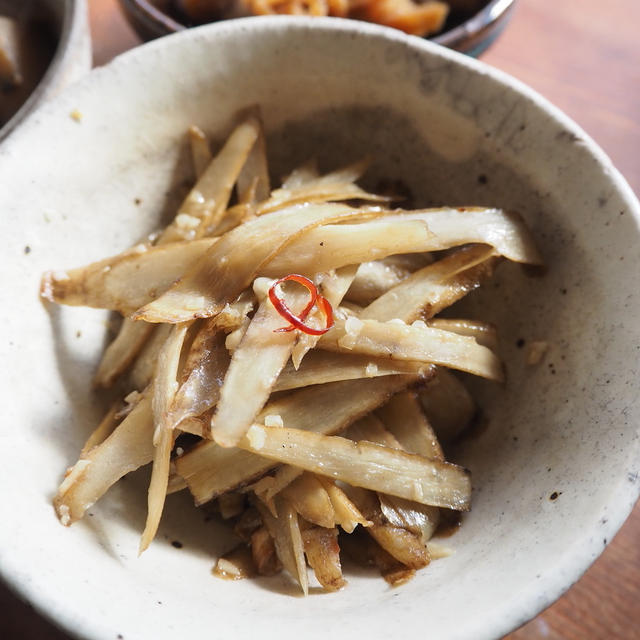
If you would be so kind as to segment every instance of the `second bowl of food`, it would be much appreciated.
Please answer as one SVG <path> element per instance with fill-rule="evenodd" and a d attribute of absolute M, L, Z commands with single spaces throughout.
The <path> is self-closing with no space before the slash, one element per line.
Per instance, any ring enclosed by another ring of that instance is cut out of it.
<path fill-rule="evenodd" d="M 4 497 L 10 518 L 0 530 L 0 565 L 5 578 L 40 609 L 78 636 L 94 638 L 195 638 L 204 634 L 278 638 L 425 633 L 438 638 L 497 638 L 533 616 L 567 589 L 599 554 L 626 518 L 638 494 L 638 392 L 635 372 L 640 302 L 632 275 L 638 271 L 638 202 L 603 153 L 566 117 L 521 84 L 472 60 L 396 31 L 350 21 L 256 18 L 203 27 L 151 43 L 120 57 L 48 105 L 8 141 L 0 158 L 0 206 L 4 214 L 3 368 L 3 479 L 19 489 Z"/>
<path fill-rule="evenodd" d="M 435 0 L 418 4 L 410 0 L 334 0 L 327 2 L 320 0 L 159 0 L 121 0 L 121 4 L 131 24 L 144 39 L 151 39 L 177 32 L 189 27 L 236 17 L 256 15 L 305 15 L 309 17 L 328 16 L 361 20 L 392 27 L 410 34 L 432 38 L 435 42 L 470 55 L 477 56 L 492 43 L 506 25 L 516 0 Z"/>

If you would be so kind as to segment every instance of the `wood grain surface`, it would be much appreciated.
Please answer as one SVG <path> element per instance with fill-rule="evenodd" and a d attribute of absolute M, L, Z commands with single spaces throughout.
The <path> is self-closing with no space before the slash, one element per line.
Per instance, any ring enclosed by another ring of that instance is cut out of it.
<path fill-rule="evenodd" d="M 484 61 L 513 75 L 538 91 L 574 119 L 605 150 L 636 192 L 640 194 L 640 2 L 636 0 L 519 0 L 511 22 L 501 37 L 483 56 Z M 563 597 L 533 620 L 508 636 L 505 640 L 640 640 L 640 503 L 614 540 L 589 570 Z M 95 65 L 101 65 L 140 42 L 122 16 L 116 0 L 89 0 Z M 52 626 L 0 585 L 0 639 L 71 640 Z"/>

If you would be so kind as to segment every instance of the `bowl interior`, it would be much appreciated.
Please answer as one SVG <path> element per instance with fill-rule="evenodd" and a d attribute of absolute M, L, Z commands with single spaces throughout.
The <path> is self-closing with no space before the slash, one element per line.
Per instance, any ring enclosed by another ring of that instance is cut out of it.
<path fill-rule="evenodd" d="M 419 630 L 427 619 L 432 636 L 440 638 L 496 638 L 534 615 L 578 578 L 625 519 L 638 494 L 638 410 L 636 370 L 640 301 L 632 279 L 638 268 L 638 203 L 604 156 L 577 127 L 526 88 L 488 68 L 420 40 L 377 27 L 336 20 L 248 19 L 195 29 L 142 47 L 98 71 L 50 104 L 0 148 L 0 202 L 6 229 L 1 241 L 6 263 L 0 317 L 10 339 L 0 346 L 5 417 L 0 433 L 5 451 L 13 451 L 1 473 L 21 490 L 8 496 L 11 524 L 0 529 L 0 564 L 6 577 L 39 607 L 75 633 L 92 638 L 193 636 L 211 627 L 240 639 L 253 637 L 258 619 L 267 637 L 293 638 L 302 628 L 310 637 L 356 630 L 381 636 L 397 629 Z M 276 177 L 313 155 L 327 170 L 369 153 L 374 159 L 369 179 L 400 179 L 412 190 L 416 204 L 495 205 L 522 212 L 537 239 L 549 267 L 545 277 L 531 277 L 515 265 L 503 265 L 495 281 L 467 298 L 459 312 L 496 323 L 509 378 L 504 388 L 475 382 L 474 389 L 486 420 L 485 428 L 456 452 L 456 460 L 473 470 L 474 508 L 449 544 L 456 554 L 434 563 L 401 589 L 392 590 L 372 574 L 349 570 L 346 591 L 296 600 L 285 578 L 225 583 L 210 576 L 214 555 L 229 546 L 229 538 L 181 493 L 170 498 L 157 540 L 141 559 L 135 554 L 146 511 L 146 470 L 114 487 L 83 521 L 66 530 L 58 524 L 50 504 L 64 468 L 74 462 L 84 439 L 103 410 L 103 400 L 90 389 L 90 378 L 106 338 L 106 314 L 89 309 L 45 309 L 37 299 L 40 274 L 46 269 L 78 266 L 125 249 L 151 230 L 177 206 L 190 170 L 184 132 L 193 122 L 221 141 L 239 109 L 259 103 L 268 133 L 268 151 Z M 544 340 L 550 346 L 542 364 L 528 367 L 520 341 Z M 80 124 L 69 116 L 74 109 L 84 114 Z"/>

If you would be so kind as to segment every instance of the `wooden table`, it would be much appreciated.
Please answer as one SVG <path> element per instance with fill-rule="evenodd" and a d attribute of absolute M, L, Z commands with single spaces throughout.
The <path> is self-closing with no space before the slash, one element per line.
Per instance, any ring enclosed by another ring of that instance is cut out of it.
<path fill-rule="evenodd" d="M 605 150 L 636 192 L 640 194 L 640 46 L 639 42 L 640 8 L 639 0 L 520 0 L 511 23 L 503 35 L 483 57 L 484 61 L 510 73 L 539 91 L 578 122 Z M 531 622 L 508 636 L 506 640 L 563 639 L 571 640 L 640 639 L 640 633 L 640 503 L 618 535 L 582 579 L 557 602 Z M 115 0 L 89 0 L 95 64 L 100 65 L 140 42 L 124 20 Z M 0 586 L 0 639 L 70 640 Z"/>

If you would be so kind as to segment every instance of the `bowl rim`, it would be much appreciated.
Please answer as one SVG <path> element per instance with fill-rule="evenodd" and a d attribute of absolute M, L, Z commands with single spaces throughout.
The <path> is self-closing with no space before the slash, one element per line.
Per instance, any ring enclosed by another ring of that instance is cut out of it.
<path fill-rule="evenodd" d="M 89 73 L 77 86 L 81 88 L 90 83 L 102 83 L 104 78 L 114 77 L 131 62 L 137 67 L 147 59 L 153 59 L 156 49 L 174 46 L 191 38 L 214 37 L 219 33 L 228 37 L 230 32 L 251 30 L 278 31 L 284 26 L 305 31 L 356 33 L 381 41 L 394 41 L 421 54 L 434 55 L 488 77 L 502 86 L 516 91 L 572 134 L 580 138 L 581 147 L 586 148 L 623 199 L 631 216 L 640 229 L 640 202 L 623 176 L 614 166 L 609 157 L 579 125 L 535 90 L 514 77 L 487 64 L 436 44 L 426 39 L 413 37 L 391 28 L 364 22 L 334 18 L 317 18 L 311 23 L 306 17 L 286 16 L 262 16 L 217 22 L 182 31 L 144 44 L 120 55 L 108 64 Z M 574 584 L 607 547 L 602 545 L 601 536 L 591 537 L 586 533 L 566 552 L 554 572 L 543 576 L 536 583 L 514 595 L 507 616 L 502 610 L 493 612 L 491 632 L 478 638 L 492 638 L 506 634 L 530 620 L 556 600 Z M 20 597 L 30 602 L 42 615 L 73 636 L 98 640 L 108 639 L 85 620 L 79 621 L 62 594 L 40 592 L 32 581 L 18 572 L 6 572 L 7 556 L 0 547 L 0 578 Z M 610 542 L 626 520 L 640 496 L 640 482 L 629 482 L 626 467 L 622 467 L 618 483 L 612 483 L 609 496 L 615 497 L 612 510 L 605 507 L 606 523 L 598 530 Z M 38 122 L 31 119 L 6 143 L 8 151 Z M 70 87 L 64 95 L 49 102 L 40 109 L 40 120 L 67 96 L 73 95 L 75 87 Z M 640 462 L 640 439 L 634 451 L 630 452 L 629 458 Z"/>
<path fill-rule="evenodd" d="M 63 0 L 65 7 L 57 45 L 54 53 L 44 74 L 27 99 L 8 121 L 0 129 L 0 142 L 7 138 L 33 110 L 51 95 L 88 72 L 91 67 L 91 47 L 88 32 L 88 12 L 86 0 Z"/>
<path fill-rule="evenodd" d="M 456 49 L 466 39 L 473 35 L 476 36 L 488 30 L 497 22 L 506 16 L 515 6 L 516 0 L 490 0 L 485 6 L 461 24 L 429 39 L 436 43 L 446 47 Z"/>
<path fill-rule="evenodd" d="M 134 14 L 140 14 L 143 18 L 151 20 L 166 30 L 168 35 L 188 29 L 187 25 L 182 24 L 155 6 L 148 0 L 119 0 L 124 9 Z"/>

